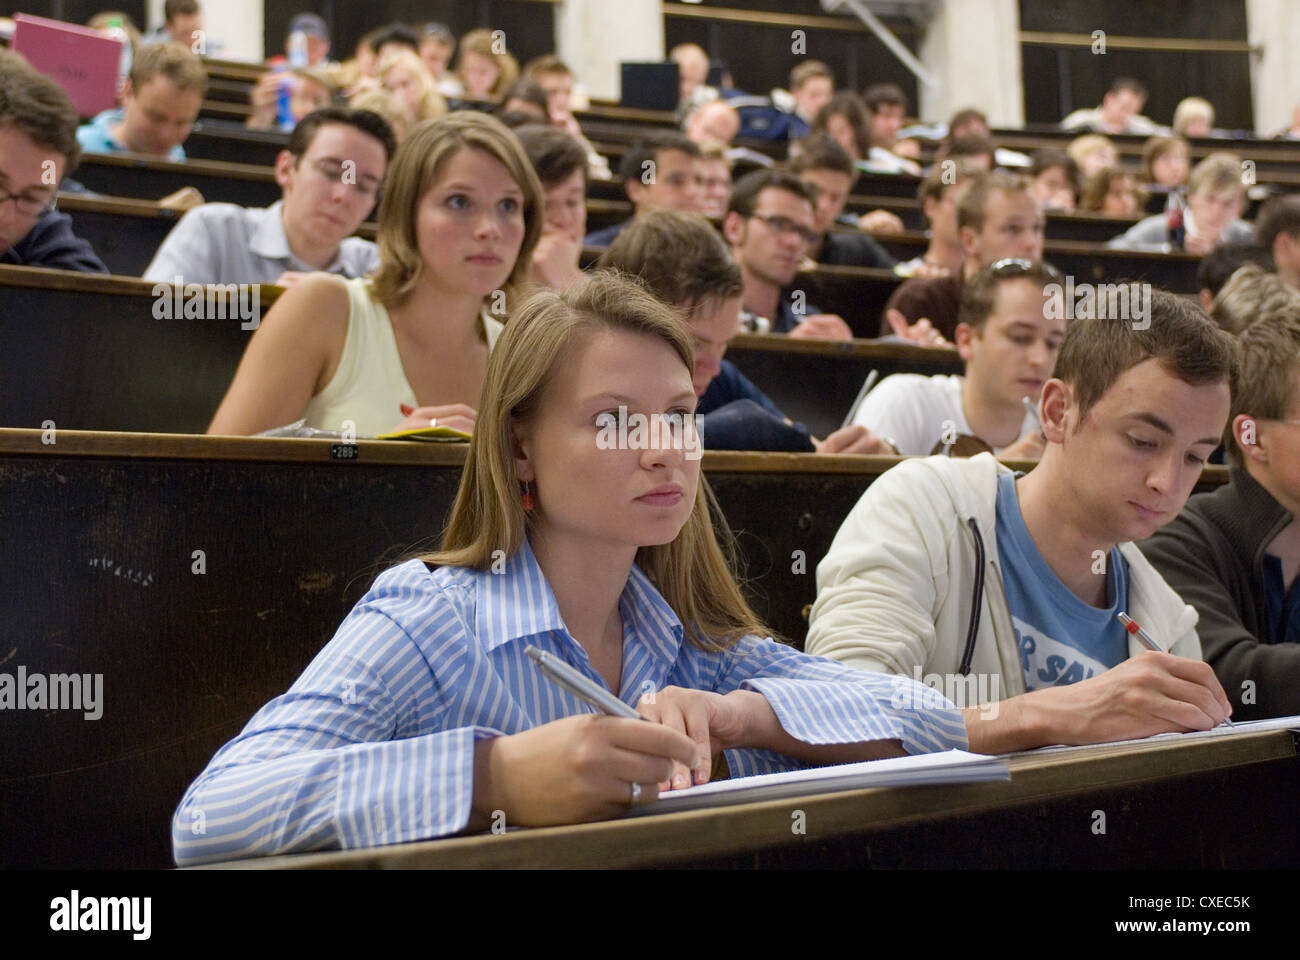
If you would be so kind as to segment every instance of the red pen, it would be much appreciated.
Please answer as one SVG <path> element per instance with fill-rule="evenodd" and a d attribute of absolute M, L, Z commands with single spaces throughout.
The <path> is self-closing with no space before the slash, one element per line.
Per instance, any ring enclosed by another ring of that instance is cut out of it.
<path fill-rule="evenodd" d="M 1161 651 L 1160 649 L 1133 618 L 1124 612 L 1120 612 L 1117 617 L 1128 633 L 1135 636 L 1151 650 Z M 1226 717 L 1220 725 L 1234 726 L 1230 719 Z"/>
<path fill-rule="evenodd" d="M 413 408 L 403 403 L 399 405 L 400 412 L 405 416 L 410 416 L 414 412 L 414 408 Z"/>

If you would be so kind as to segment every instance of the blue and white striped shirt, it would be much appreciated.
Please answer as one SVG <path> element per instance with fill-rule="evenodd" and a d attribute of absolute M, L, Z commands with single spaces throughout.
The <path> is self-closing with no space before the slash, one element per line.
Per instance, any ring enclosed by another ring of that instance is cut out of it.
<path fill-rule="evenodd" d="M 603 687 L 604 683 L 564 624 L 550 586 L 526 541 L 499 573 L 453 566 L 431 572 L 416 559 L 383 572 L 289 691 L 260 709 L 237 737 L 223 747 L 187 791 L 172 819 L 174 857 L 180 865 L 269 854 L 384 845 L 444 836 L 466 828 L 471 814 L 474 743 L 481 738 L 517 732 L 593 709 L 544 677 L 523 651 L 531 643 L 558 656 Z M 961 711 L 908 678 L 868 673 L 750 635 L 725 650 L 707 651 L 684 639 L 681 621 L 636 565 L 618 602 L 625 632 L 620 698 L 634 706 L 644 693 L 671 685 L 724 693 L 743 688 L 764 694 L 787 733 L 811 745 L 897 739 L 910 754 L 967 746 Z M 765 750 L 739 749 L 726 752 L 734 777 L 806 766 L 791 758 Z"/>

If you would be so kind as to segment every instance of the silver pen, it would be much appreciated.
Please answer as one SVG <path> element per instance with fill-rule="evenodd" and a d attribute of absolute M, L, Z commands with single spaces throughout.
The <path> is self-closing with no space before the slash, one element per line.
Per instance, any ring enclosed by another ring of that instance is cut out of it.
<path fill-rule="evenodd" d="M 1116 616 L 1128 633 L 1135 636 L 1151 650 L 1161 652 L 1161 650 L 1136 621 L 1125 612 L 1121 611 Z M 1230 727 L 1234 725 L 1230 719 L 1225 717 L 1220 726 L 1226 725 Z"/>
<path fill-rule="evenodd" d="M 866 378 L 847 414 L 842 426 L 844 429 L 852 424 L 855 416 L 863 400 L 867 394 L 873 387 L 879 378 L 879 373 L 877 369 L 873 369 L 869 373 Z"/>
<path fill-rule="evenodd" d="M 535 661 L 540 669 L 550 680 L 604 714 L 632 719 L 644 719 L 638 712 L 555 656 L 529 644 L 524 652 Z"/>

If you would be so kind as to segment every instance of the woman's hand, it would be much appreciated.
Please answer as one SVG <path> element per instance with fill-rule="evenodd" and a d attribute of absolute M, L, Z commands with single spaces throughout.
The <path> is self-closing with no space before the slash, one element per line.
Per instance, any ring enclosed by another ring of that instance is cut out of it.
<path fill-rule="evenodd" d="M 473 434 L 477 413 L 475 409 L 465 404 L 457 404 L 437 406 L 424 406 L 412 409 L 403 405 L 401 411 L 406 417 L 389 432 L 393 433 L 412 430 L 428 429 L 435 425 L 432 421 L 436 419 L 436 426 L 449 428 L 468 434 Z"/>
<path fill-rule="evenodd" d="M 765 698 L 753 691 L 737 691 L 724 695 L 703 691 L 671 686 L 643 696 L 637 707 L 642 716 L 684 734 L 695 744 L 695 754 L 690 763 L 674 763 L 671 779 L 665 776 L 658 784 L 659 790 L 678 789 L 707 782 L 710 776 L 713 756 L 720 752 L 744 744 L 749 732 L 755 728 L 764 710 L 771 711 Z"/>
<path fill-rule="evenodd" d="M 638 803 L 652 802 L 658 795 L 657 783 L 669 780 L 675 762 L 691 763 L 698 748 L 687 735 L 669 725 L 625 718 L 589 714 L 557 720 L 518 734 L 480 741 L 475 746 L 474 795 L 471 826 L 487 826 L 496 811 L 502 811 L 508 824 L 532 826 L 575 823 L 616 816 L 631 805 L 634 783 L 641 785 Z"/>

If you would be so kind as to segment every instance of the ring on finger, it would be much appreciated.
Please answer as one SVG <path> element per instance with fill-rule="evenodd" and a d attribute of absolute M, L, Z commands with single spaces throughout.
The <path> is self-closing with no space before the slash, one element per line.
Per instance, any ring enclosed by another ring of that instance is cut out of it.
<path fill-rule="evenodd" d="M 436 428 L 438 424 L 438 420 L 437 416 L 430 419 L 430 428 Z"/>
<path fill-rule="evenodd" d="M 635 806 L 640 802 L 642 794 L 641 784 L 638 782 L 633 782 L 630 784 L 631 788 L 631 794 L 629 804 L 629 806 Z"/>

